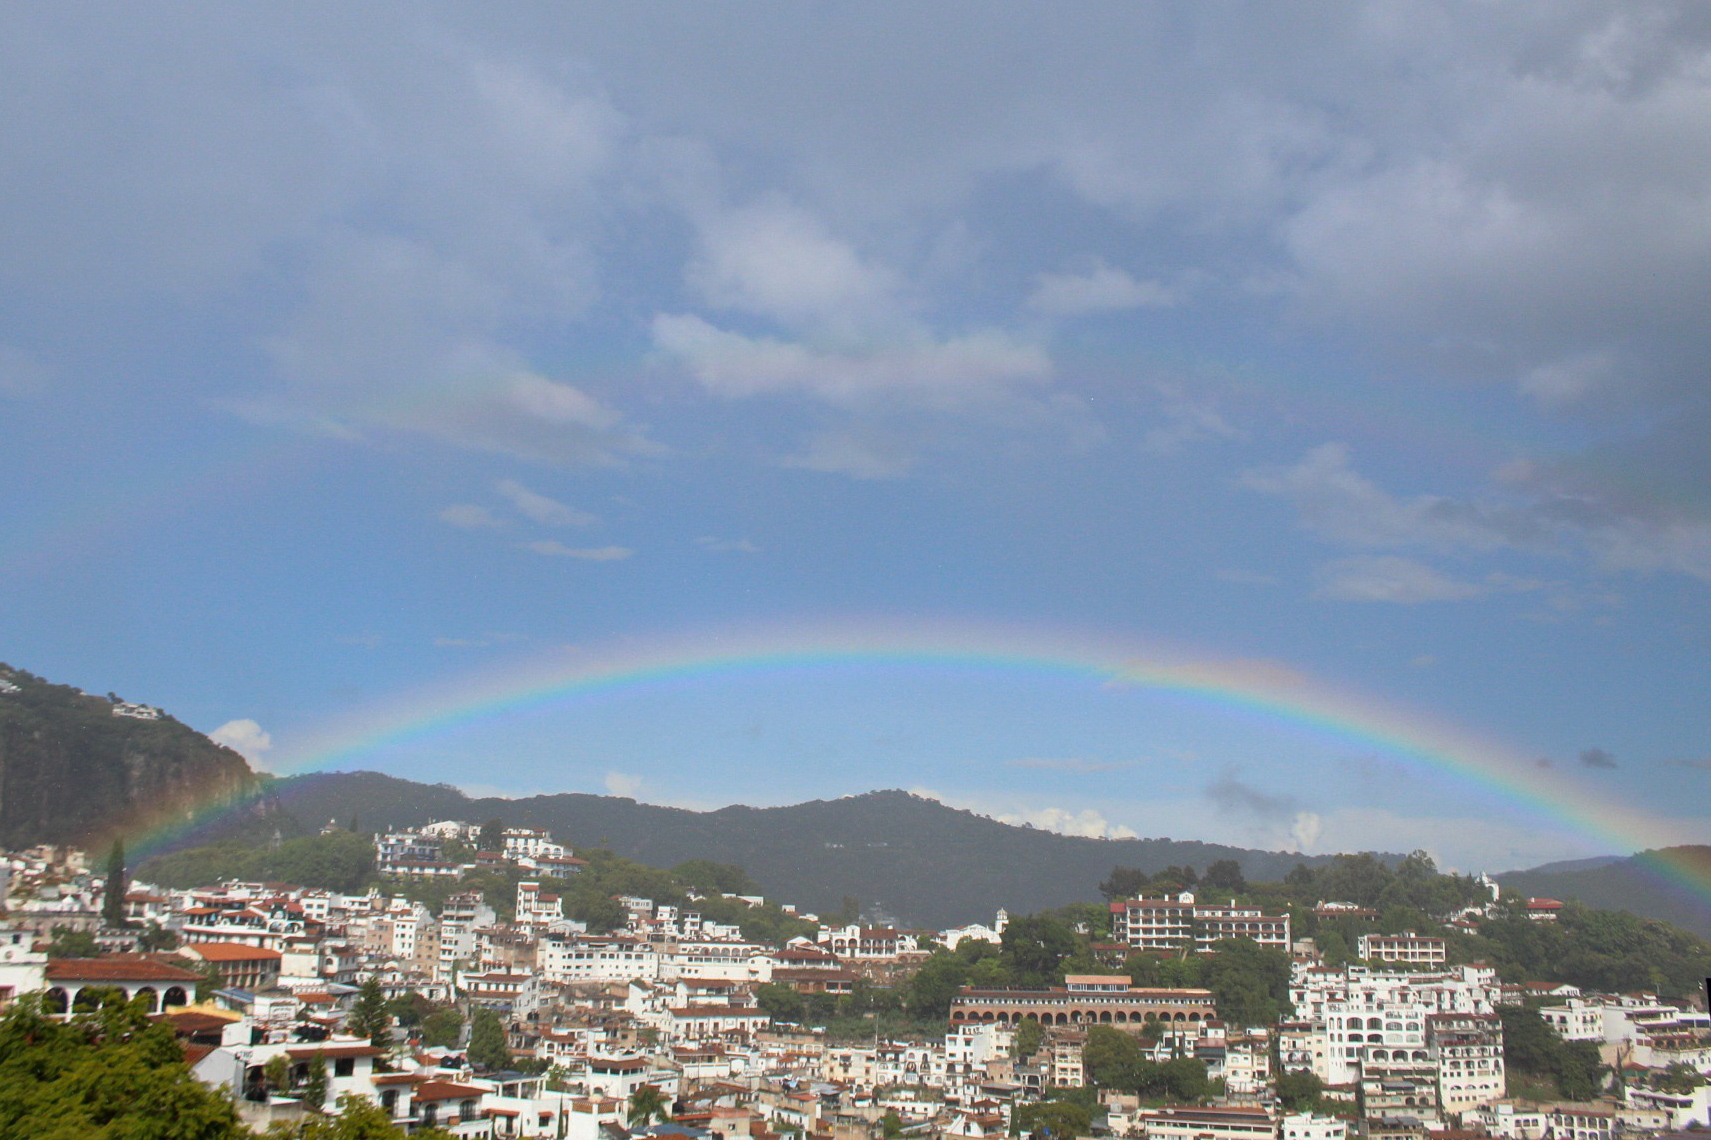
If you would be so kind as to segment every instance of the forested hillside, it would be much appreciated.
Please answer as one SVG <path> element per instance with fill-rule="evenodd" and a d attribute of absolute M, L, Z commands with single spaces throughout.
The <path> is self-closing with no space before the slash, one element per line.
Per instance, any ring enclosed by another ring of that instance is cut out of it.
<path fill-rule="evenodd" d="M 1300 862 L 1317 866 L 1330 858 L 1162 838 L 1111 840 L 1082 838 L 1010 825 L 901 791 L 885 791 L 774 808 L 732 806 L 708 813 L 654 806 L 619 797 L 565 794 L 509 799 L 470 799 L 452 787 L 420 784 L 372 773 L 323 773 L 278 781 L 272 789 L 284 809 L 308 826 L 356 820 L 365 831 L 450 818 L 478 821 L 499 817 L 507 824 L 547 827 L 561 840 L 579 848 L 599 847 L 660 868 L 699 858 L 743 866 L 770 897 L 818 912 L 839 909 L 846 897 L 856 897 L 865 913 L 935 928 L 991 919 L 1000 906 L 1023 913 L 1079 901 L 1114 863 L 1157 869 L 1176 863 L 1206 867 L 1223 858 L 1240 861 L 1251 877 L 1279 879 Z"/>

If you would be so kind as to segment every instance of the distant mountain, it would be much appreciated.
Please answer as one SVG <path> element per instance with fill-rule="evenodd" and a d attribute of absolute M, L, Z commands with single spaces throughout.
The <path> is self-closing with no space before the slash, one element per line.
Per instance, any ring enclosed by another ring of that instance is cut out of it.
<path fill-rule="evenodd" d="M 181 818 L 212 803 L 238 803 L 255 792 L 259 782 L 241 755 L 212 741 L 158 709 L 87 694 L 68 686 L 53 684 L 23 670 L 0 664 L 0 845 L 14 849 L 41 843 L 95 845 L 122 831 L 133 834 Z"/>
<path fill-rule="evenodd" d="M 1643 917 L 1662 919 L 1705 938 L 1711 938 L 1711 912 L 1703 895 L 1689 888 L 1665 870 L 1660 870 L 1660 864 L 1687 864 L 1697 868 L 1700 881 L 1711 881 L 1711 846 L 1684 846 L 1640 853 L 1633 857 L 1569 861 L 1494 876 L 1502 886 L 1531 896 L 1575 900 L 1600 909 L 1625 910 Z"/>
<path fill-rule="evenodd" d="M 307 824 L 356 822 L 364 830 L 450 819 L 545 827 L 572 846 L 606 846 L 629 858 L 664 868 L 696 857 L 742 865 L 772 899 L 823 912 L 838 909 L 846 895 L 857 898 L 867 913 L 884 913 L 904 923 L 938 928 L 991 919 L 1000 906 L 1020 914 L 1097 897 L 1097 885 L 1117 864 L 1155 870 L 1174 864 L 1204 869 L 1218 859 L 1236 859 L 1251 880 L 1279 879 L 1299 863 L 1317 864 L 1329 858 L 1165 839 L 1096 840 L 1009 825 L 898 790 L 773 808 L 729 807 L 706 813 L 648 805 L 624 798 L 578 794 L 472 799 L 447 785 L 425 785 L 369 772 L 317 774 L 279 780 L 270 789 L 285 811 Z"/>
<path fill-rule="evenodd" d="M 1568 873 L 1593 870 L 1622 862 L 1625 857 L 1614 855 L 1607 855 L 1571 860 L 1557 861 L 1521 871 L 1506 873 L 1513 874 Z"/>

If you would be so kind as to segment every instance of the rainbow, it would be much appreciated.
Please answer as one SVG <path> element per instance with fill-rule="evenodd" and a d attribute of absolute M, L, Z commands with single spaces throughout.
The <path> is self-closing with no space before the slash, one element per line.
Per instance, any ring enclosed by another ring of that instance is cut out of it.
<path fill-rule="evenodd" d="M 1275 662 L 1214 658 L 1168 646 L 1147 647 L 1082 633 L 982 626 L 859 621 L 840 626 L 707 632 L 690 639 L 633 640 L 535 657 L 490 674 L 426 688 L 353 714 L 296 743 L 277 767 L 299 774 L 357 767 L 374 754 L 527 711 L 588 700 L 601 694 L 664 688 L 696 679 L 758 677 L 852 668 L 939 669 L 1066 680 L 1095 688 L 1169 692 L 1222 711 L 1236 711 L 1381 751 L 1496 796 L 1538 819 L 1562 826 L 1624 854 L 1658 847 L 1658 821 L 1644 813 L 1580 786 L 1501 743 L 1310 677 Z M 1646 857 L 1658 875 L 1711 903 L 1711 875 L 1686 858 L 1651 851 Z M 149 833 L 141 843 L 153 847 L 229 807 Z"/>

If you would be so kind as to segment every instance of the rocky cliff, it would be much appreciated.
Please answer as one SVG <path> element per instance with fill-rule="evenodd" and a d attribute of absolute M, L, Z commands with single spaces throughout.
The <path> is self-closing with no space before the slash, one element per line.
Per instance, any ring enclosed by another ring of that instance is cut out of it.
<path fill-rule="evenodd" d="M 212 741 L 162 711 L 53 684 L 20 669 L 0 664 L 0 845 L 13 849 L 43 842 L 93 844 L 120 833 L 134 833 L 187 818 L 200 809 L 249 797 L 258 781 L 241 755 Z"/>

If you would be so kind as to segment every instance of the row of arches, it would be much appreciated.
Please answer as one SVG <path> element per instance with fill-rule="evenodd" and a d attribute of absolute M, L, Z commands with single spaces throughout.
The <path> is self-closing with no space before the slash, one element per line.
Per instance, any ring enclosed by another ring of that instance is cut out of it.
<path fill-rule="evenodd" d="M 56 1015 L 97 1011 L 109 996 L 118 995 L 129 1001 L 141 996 L 147 999 L 149 1013 L 161 1013 L 171 1008 L 189 1005 L 190 998 L 186 988 L 176 985 L 169 986 L 163 991 L 147 985 L 122 987 L 110 984 L 56 985 L 44 991 L 43 1012 Z"/>
<path fill-rule="evenodd" d="M 1066 1026 L 1087 1024 L 1122 1025 L 1142 1025 L 1148 1023 L 1171 1024 L 1196 1024 L 1213 1019 L 1213 1014 L 1190 1011 L 1130 1013 L 1123 1010 L 1101 1010 L 1097 1012 L 1076 1010 L 1053 1013 L 1036 1014 L 1032 1012 L 1013 1014 L 1008 1011 L 992 1011 L 952 1010 L 952 1021 L 966 1024 L 989 1023 L 1006 1026 L 1019 1025 L 1025 1020 L 1035 1020 L 1044 1025 Z"/>
<path fill-rule="evenodd" d="M 1429 1053 L 1425 1050 L 1419 1050 L 1371 1048 L 1368 1052 L 1368 1058 L 1374 1061 L 1415 1061 L 1424 1062 L 1429 1061 Z"/>

